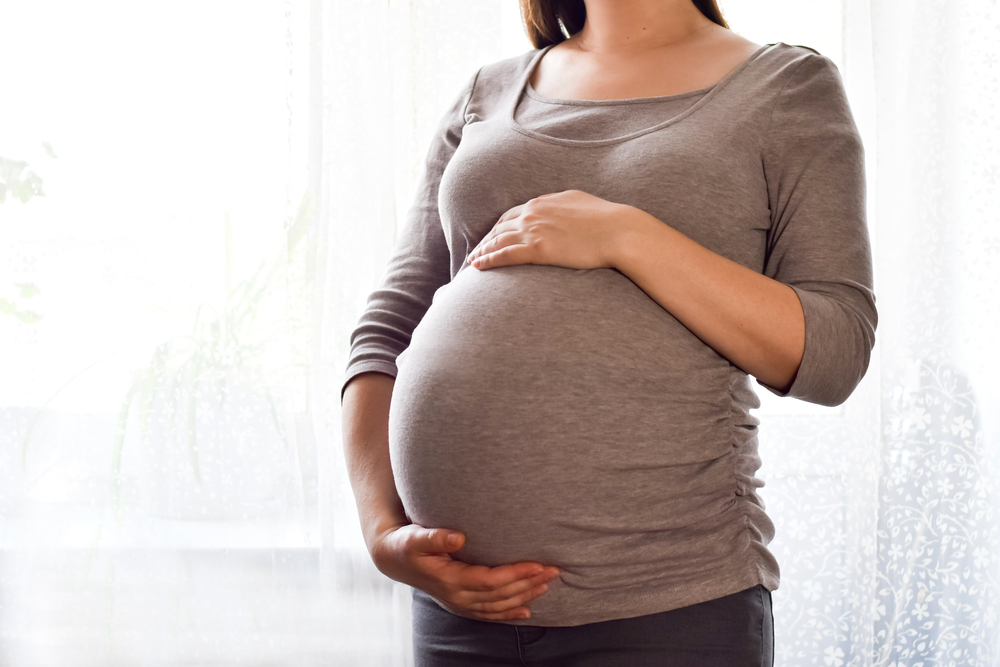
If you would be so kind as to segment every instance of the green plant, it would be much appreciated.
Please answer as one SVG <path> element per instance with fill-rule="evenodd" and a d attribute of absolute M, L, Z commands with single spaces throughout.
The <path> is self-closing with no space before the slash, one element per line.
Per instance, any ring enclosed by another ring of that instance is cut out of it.
<path fill-rule="evenodd" d="M 4 204 L 8 193 L 20 200 L 23 205 L 33 198 L 45 195 L 42 189 L 43 181 L 35 172 L 27 169 L 29 162 L 0 157 L 0 204 Z M 51 157 L 56 157 L 48 144 L 43 144 Z"/>
<path fill-rule="evenodd" d="M 25 324 L 33 324 L 41 320 L 44 316 L 27 307 L 24 302 L 40 295 L 40 291 L 36 283 L 15 283 L 16 293 L 9 297 L 0 297 L 0 316 L 11 316 L 15 317 Z"/>
<path fill-rule="evenodd" d="M 45 196 L 43 189 L 43 179 L 33 171 L 28 169 L 29 162 L 0 157 L 0 205 L 6 202 L 8 193 L 23 204 L 27 204 L 32 198 Z M 0 297 L 0 316 L 8 316 L 16 318 L 25 324 L 35 324 L 43 318 L 41 314 L 29 308 L 24 302 L 40 296 L 41 292 L 35 282 L 15 283 L 13 292 Z M 43 141 L 42 145 L 49 158 L 57 157 L 49 143 Z"/>

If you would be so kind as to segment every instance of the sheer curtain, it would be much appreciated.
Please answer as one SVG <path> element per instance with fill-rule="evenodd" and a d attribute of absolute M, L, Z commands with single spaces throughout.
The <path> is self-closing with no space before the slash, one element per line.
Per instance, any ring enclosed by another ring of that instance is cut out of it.
<path fill-rule="evenodd" d="M 995 383 L 1000 359 L 991 334 L 1000 324 L 1000 305 L 994 289 L 1000 284 L 998 195 L 1000 90 L 1000 13 L 995 3 L 974 0 L 949 3 L 920 0 L 916 2 L 872 2 L 871 17 L 877 98 L 877 275 L 884 316 L 880 373 L 879 475 L 874 590 L 874 657 L 883 664 L 998 664 L 1000 521 L 996 497 L 1000 478 L 1000 398 Z"/>
<path fill-rule="evenodd" d="M 351 331 L 383 271 L 413 193 L 431 132 L 454 93 L 480 65 L 529 50 L 513 0 L 320 0 L 173 2 L 169 6 L 102 0 L 80 5 L 47 0 L 5 7 L 0 34 L 8 94 L 0 108 L 0 636 L 0 665 L 262 664 L 410 665 L 409 590 L 376 572 L 363 545 L 341 454 L 339 392 Z M 783 573 L 775 599 L 777 665 L 1000 665 L 1000 507 L 1000 396 L 991 381 L 1000 371 L 992 334 L 1000 323 L 998 182 L 1000 178 L 1000 11 L 992 0 L 721 0 L 733 30 L 761 44 L 780 41 L 813 47 L 839 64 L 866 147 L 880 323 L 871 369 L 854 396 L 841 408 L 823 408 L 761 393 L 762 495 L 777 527 L 773 548 Z"/>

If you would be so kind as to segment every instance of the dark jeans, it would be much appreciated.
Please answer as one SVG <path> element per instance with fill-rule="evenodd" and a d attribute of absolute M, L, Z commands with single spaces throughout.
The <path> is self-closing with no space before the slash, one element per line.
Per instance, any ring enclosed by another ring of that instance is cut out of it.
<path fill-rule="evenodd" d="M 413 632 L 415 667 L 503 667 L 773 667 L 773 620 L 770 591 L 759 585 L 738 593 L 697 604 L 656 614 L 568 627 L 519 626 L 468 619 L 448 612 L 418 588 L 413 590 Z"/>

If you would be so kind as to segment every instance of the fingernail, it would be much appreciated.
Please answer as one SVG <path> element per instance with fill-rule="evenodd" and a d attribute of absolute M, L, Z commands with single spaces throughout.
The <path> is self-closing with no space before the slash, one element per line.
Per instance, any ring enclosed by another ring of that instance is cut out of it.
<path fill-rule="evenodd" d="M 455 534 L 450 534 L 447 539 L 449 546 L 457 546 L 459 542 L 459 536 Z"/>

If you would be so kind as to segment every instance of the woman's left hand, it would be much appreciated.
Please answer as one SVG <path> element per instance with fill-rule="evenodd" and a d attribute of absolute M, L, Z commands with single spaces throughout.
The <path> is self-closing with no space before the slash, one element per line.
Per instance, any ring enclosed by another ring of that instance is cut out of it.
<path fill-rule="evenodd" d="M 611 202 L 578 190 L 570 190 L 557 193 L 543 195 L 508 210 L 469 255 L 469 261 L 477 270 L 517 264 L 540 264 L 579 269 L 614 267 L 613 258 L 628 206 Z"/>

